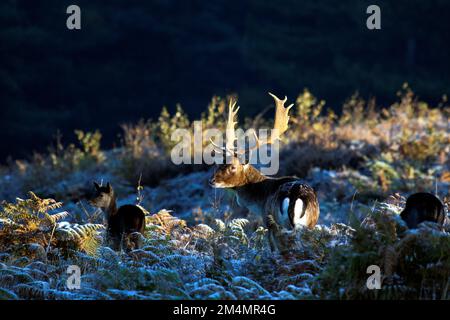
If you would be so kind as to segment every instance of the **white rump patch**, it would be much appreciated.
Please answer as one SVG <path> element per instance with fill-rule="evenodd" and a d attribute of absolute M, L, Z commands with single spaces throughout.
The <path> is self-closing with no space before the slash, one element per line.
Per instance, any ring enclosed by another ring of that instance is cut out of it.
<path fill-rule="evenodd" d="M 294 216 L 292 220 L 294 225 L 294 228 L 297 229 L 303 226 L 307 225 L 307 221 L 306 214 L 301 218 L 301 216 L 303 212 L 304 204 L 302 200 L 301 199 L 297 199 L 295 203 L 294 210 Z M 287 197 L 283 199 L 281 207 L 281 221 L 288 224 L 289 225 L 291 225 L 289 217 L 289 212 L 288 212 L 290 201 L 291 200 Z"/>
<path fill-rule="evenodd" d="M 294 215 L 293 220 L 295 228 L 299 227 L 300 226 L 304 226 L 307 224 L 307 220 L 306 213 L 301 219 L 301 216 L 303 212 L 303 202 L 301 199 L 297 199 L 295 203 L 294 210 Z"/>

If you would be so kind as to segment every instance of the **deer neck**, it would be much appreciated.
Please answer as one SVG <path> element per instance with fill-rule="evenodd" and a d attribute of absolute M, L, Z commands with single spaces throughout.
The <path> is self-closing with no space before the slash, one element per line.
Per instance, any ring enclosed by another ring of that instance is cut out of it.
<path fill-rule="evenodd" d="M 265 181 L 269 178 L 260 173 L 257 169 L 250 165 L 244 170 L 244 176 L 241 184 L 233 189 L 236 195 L 237 199 L 239 205 L 245 207 L 251 211 L 255 213 L 260 213 L 264 205 L 264 197 L 261 197 L 261 192 L 265 190 L 260 190 L 259 185 Z"/>
<path fill-rule="evenodd" d="M 253 184 L 258 183 L 267 179 L 268 179 L 268 177 L 264 175 L 251 165 L 246 165 L 248 166 L 244 169 L 244 173 L 243 184 L 240 186 L 245 186 Z"/>
<path fill-rule="evenodd" d="M 117 212 L 117 199 L 115 195 L 113 194 L 109 205 L 107 209 L 106 207 L 106 212 L 108 217 L 114 216 Z"/>

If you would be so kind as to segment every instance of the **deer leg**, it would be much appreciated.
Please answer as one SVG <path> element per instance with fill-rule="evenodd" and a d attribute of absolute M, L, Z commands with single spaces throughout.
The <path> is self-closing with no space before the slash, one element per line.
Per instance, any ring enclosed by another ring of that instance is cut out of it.
<path fill-rule="evenodd" d="M 269 232 L 268 236 L 269 238 L 269 243 L 271 250 L 271 251 L 275 251 L 279 250 L 278 241 L 278 239 L 281 233 L 280 227 L 275 221 L 272 215 L 270 213 L 267 217 L 267 225 Z"/>
<path fill-rule="evenodd" d="M 277 250 L 276 245 L 274 238 L 274 236 L 272 230 L 269 230 L 268 238 L 269 242 L 269 245 L 272 252 L 276 251 Z"/>
<path fill-rule="evenodd" d="M 141 233 L 136 231 L 129 235 L 129 237 L 130 247 L 132 244 L 133 248 L 134 249 L 140 249 L 143 245 L 143 237 Z"/>

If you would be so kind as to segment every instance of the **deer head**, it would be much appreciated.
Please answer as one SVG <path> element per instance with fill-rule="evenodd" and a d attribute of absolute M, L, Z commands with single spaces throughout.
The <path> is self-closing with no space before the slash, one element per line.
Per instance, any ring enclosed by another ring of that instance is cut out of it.
<path fill-rule="evenodd" d="M 239 157 L 231 157 L 231 163 L 227 164 L 223 164 L 218 166 L 209 182 L 210 186 L 217 188 L 230 188 L 240 186 L 245 184 L 245 174 L 248 169 L 249 165 L 247 164 L 242 164 L 238 158 Z"/>
<path fill-rule="evenodd" d="M 246 150 L 237 150 L 234 145 L 237 138 L 235 132 L 235 120 L 239 107 L 236 108 L 236 102 L 230 101 L 228 112 L 228 118 L 226 128 L 226 142 L 225 147 L 218 146 L 211 139 L 211 143 L 214 145 L 216 151 L 224 154 L 225 158 L 229 159 L 226 164 L 219 165 L 209 182 L 211 186 L 217 188 L 231 188 L 241 186 L 255 180 L 261 179 L 261 175 L 254 167 L 249 164 L 245 164 L 240 160 L 240 156 L 258 149 L 264 145 L 269 145 L 274 144 L 277 140 L 281 140 L 281 135 L 288 129 L 289 111 L 292 108 L 293 104 L 287 107 L 283 107 L 288 98 L 286 97 L 282 100 L 272 94 L 268 93 L 274 98 L 276 110 L 275 115 L 274 127 L 269 138 L 264 141 L 259 140 L 255 131 L 253 131 L 256 142 L 254 146 Z"/>
<path fill-rule="evenodd" d="M 89 201 L 92 206 L 103 209 L 106 209 L 110 207 L 112 201 L 115 201 L 114 192 L 109 182 L 108 182 L 106 186 L 102 186 L 96 182 L 94 182 L 95 192 L 93 198 Z"/>

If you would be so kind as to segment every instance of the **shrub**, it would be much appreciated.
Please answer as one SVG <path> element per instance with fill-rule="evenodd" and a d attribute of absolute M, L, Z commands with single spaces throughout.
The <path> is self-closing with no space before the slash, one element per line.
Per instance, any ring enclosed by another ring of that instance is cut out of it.
<path fill-rule="evenodd" d="M 0 233 L 2 251 L 9 251 L 15 254 L 23 254 L 27 255 L 31 254 L 25 250 L 28 248 L 41 248 L 42 253 L 40 258 L 46 260 L 49 249 L 62 249 L 64 254 L 68 254 L 67 249 L 71 249 L 83 251 L 94 254 L 101 241 L 98 237 L 97 230 L 104 227 L 101 225 L 90 224 L 80 225 L 72 225 L 69 223 L 59 223 L 57 222 L 67 217 L 69 213 L 65 211 L 53 214 L 51 212 L 61 207 L 63 204 L 52 199 L 41 199 L 32 192 L 29 192 L 29 199 L 19 199 L 14 203 L 2 202 L 0 213 L 1 224 Z"/>
<path fill-rule="evenodd" d="M 32 189 L 37 190 L 42 190 L 58 181 L 64 180 L 70 175 L 76 172 L 102 165 L 106 158 L 104 154 L 100 149 L 101 135 L 99 131 L 93 133 L 76 130 L 76 134 L 78 139 L 78 146 L 74 144 L 70 144 L 66 147 L 62 144 L 60 135 L 57 136 L 56 145 L 48 148 L 48 154 L 44 154 L 34 153 L 30 161 L 23 161 L 17 160 L 14 164 L 16 173 L 20 176 L 22 185 L 22 192 Z"/>
<path fill-rule="evenodd" d="M 358 221 L 353 222 L 354 231 L 347 246 L 336 246 L 332 252 L 330 260 L 318 278 L 316 289 L 322 298 L 345 299 L 449 299 L 448 284 L 450 273 L 450 238 L 448 230 L 440 230 L 436 224 L 426 222 L 421 224 L 418 230 L 408 230 L 405 224 L 400 218 L 398 214 L 401 210 L 400 199 L 394 198 L 394 202 L 381 204 L 375 211 L 370 212 L 362 223 Z M 366 283 L 369 276 L 366 269 L 372 265 L 379 266 L 382 272 L 382 290 L 371 290 L 367 288 Z"/>

